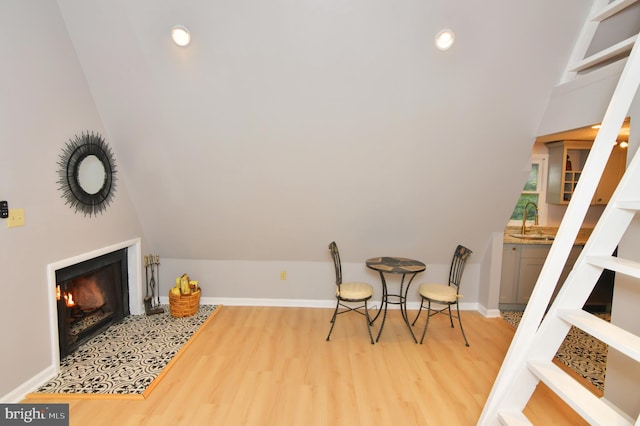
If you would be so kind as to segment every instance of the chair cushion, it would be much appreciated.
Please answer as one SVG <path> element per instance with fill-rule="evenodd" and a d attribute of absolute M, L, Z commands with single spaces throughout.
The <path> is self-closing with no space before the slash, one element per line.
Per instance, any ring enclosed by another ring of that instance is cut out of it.
<path fill-rule="evenodd" d="M 455 287 L 442 284 L 421 284 L 419 288 L 419 293 L 422 297 L 433 300 L 445 303 L 455 303 L 458 297 L 457 292 Z"/>
<path fill-rule="evenodd" d="M 372 297 L 373 293 L 373 288 L 370 284 L 359 282 L 350 282 L 346 283 L 342 283 L 337 292 L 337 296 L 342 299 L 355 300 L 363 300 Z"/>

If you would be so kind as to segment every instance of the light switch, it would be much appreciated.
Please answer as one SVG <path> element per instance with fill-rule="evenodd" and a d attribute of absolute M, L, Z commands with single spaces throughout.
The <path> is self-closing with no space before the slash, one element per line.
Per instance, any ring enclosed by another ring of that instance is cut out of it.
<path fill-rule="evenodd" d="M 25 216 L 24 209 L 20 208 L 18 209 L 9 209 L 9 214 L 7 222 L 7 227 L 11 228 L 12 227 L 17 227 L 25 225 Z"/>

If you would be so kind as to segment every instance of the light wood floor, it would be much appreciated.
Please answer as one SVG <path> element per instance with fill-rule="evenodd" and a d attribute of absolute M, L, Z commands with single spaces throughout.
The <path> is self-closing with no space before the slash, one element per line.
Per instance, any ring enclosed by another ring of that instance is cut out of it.
<path fill-rule="evenodd" d="M 471 347 L 465 347 L 459 328 L 451 329 L 446 318 L 440 315 L 432 318 L 424 345 L 415 345 L 397 310 L 390 311 L 380 343 L 370 345 L 363 316 L 351 313 L 339 317 L 330 342 L 325 341 L 332 309 L 249 307 L 222 307 L 146 400 L 45 399 L 29 399 L 29 403 L 64 402 L 70 403 L 70 425 L 297 425 L 475 425 L 515 330 L 500 318 L 487 319 L 474 312 L 463 312 L 463 321 Z M 541 384 L 524 412 L 535 425 L 579 425 L 585 423 Z M 424 315 L 416 328 L 423 324 Z"/>

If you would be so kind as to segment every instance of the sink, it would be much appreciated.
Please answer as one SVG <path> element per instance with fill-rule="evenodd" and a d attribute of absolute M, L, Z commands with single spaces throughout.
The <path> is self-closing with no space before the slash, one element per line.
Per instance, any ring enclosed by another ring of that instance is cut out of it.
<path fill-rule="evenodd" d="M 509 236 L 516 238 L 530 240 L 544 240 L 548 241 L 550 240 L 554 240 L 555 237 L 550 235 L 536 234 L 509 234 Z"/>

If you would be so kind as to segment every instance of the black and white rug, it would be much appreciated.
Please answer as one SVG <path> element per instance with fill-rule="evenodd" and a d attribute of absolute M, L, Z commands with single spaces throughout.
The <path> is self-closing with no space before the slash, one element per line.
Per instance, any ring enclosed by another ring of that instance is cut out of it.
<path fill-rule="evenodd" d="M 608 345 L 579 329 L 572 326 L 570 330 L 555 356 L 560 362 L 590 382 L 600 390 L 604 390 L 604 383 L 606 371 L 606 365 L 608 350 Z M 518 311 L 502 311 L 501 314 L 506 321 L 515 327 L 517 327 L 522 316 L 522 312 Z M 610 321 L 610 314 L 596 314 L 603 319 Z"/>
<path fill-rule="evenodd" d="M 201 305 L 194 316 L 174 319 L 169 312 L 169 306 L 163 306 L 165 313 L 148 316 L 144 315 L 131 315 L 119 323 L 111 326 L 103 333 L 91 339 L 62 360 L 59 374 L 39 388 L 36 393 L 56 394 L 125 395 L 144 395 L 145 391 L 203 324 L 211 317 L 217 306 L 213 305 Z"/>

